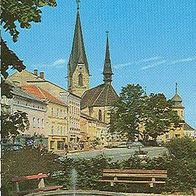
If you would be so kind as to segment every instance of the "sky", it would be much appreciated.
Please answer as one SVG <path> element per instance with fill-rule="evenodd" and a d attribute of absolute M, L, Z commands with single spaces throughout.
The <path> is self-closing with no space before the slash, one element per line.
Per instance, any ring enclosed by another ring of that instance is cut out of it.
<path fill-rule="evenodd" d="M 102 75 L 105 51 L 106 37 L 106 31 L 109 31 L 109 35 L 110 49 L 113 73 L 113 86 L 119 94 L 122 87 L 128 84 L 138 84 L 147 89 L 147 93 L 164 93 L 168 99 L 174 95 L 175 91 L 175 84 L 177 81 L 179 88 L 179 93 L 183 100 L 183 104 L 185 107 L 185 119 L 192 127 L 196 128 L 196 11 L 196 0 L 190 0 L 105 0 L 81 0 L 80 7 L 80 14 L 86 52 L 91 76 L 90 81 L 90 86 L 93 87 L 103 82 L 103 75 Z M 67 89 L 67 64 L 71 49 L 76 18 L 76 0 L 57 0 L 57 7 L 53 8 L 49 7 L 42 8 L 42 19 L 41 23 L 33 23 L 31 29 L 20 29 L 20 33 L 18 41 L 15 44 L 8 33 L 2 32 L 2 36 L 7 42 L 9 46 L 27 66 L 27 70 L 32 71 L 36 68 L 40 71 L 44 71 L 47 79 Z"/>

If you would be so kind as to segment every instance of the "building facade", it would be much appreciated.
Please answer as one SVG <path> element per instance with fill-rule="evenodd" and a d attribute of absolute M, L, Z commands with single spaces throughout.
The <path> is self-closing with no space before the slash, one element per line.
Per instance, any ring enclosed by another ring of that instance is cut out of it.
<path fill-rule="evenodd" d="M 172 108 L 177 114 L 178 115 L 181 122 L 178 124 L 181 126 L 176 127 L 172 124 L 170 128 L 169 132 L 159 137 L 158 138 L 159 141 L 165 142 L 169 141 L 174 138 L 181 138 L 185 136 L 187 136 L 193 138 L 195 137 L 195 130 L 189 125 L 188 124 L 185 120 L 185 108 L 182 103 L 182 99 L 178 92 L 178 86 L 176 82 L 176 84 L 175 93 L 171 100 L 173 104 Z"/>
<path fill-rule="evenodd" d="M 79 140 L 81 138 L 80 129 L 80 104 L 81 98 L 78 96 L 53 83 L 45 79 L 44 72 L 40 72 L 40 74 L 38 74 L 38 70 L 34 69 L 34 73 L 28 72 L 30 71 L 25 70 L 21 72 L 15 72 L 13 75 L 9 76 L 9 80 L 13 81 L 16 84 L 20 86 L 29 85 L 33 85 L 39 88 L 43 89 L 47 89 L 47 91 L 55 97 L 66 105 L 67 105 L 67 117 L 66 117 L 68 137 L 67 139 L 68 141 L 68 145 L 71 149 L 73 145 L 78 146 Z"/>
<path fill-rule="evenodd" d="M 37 136 L 41 136 L 43 141 L 46 141 L 48 136 L 47 127 L 46 129 L 47 123 L 47 115 L 46 117 L 48 103 L 27 92 L 21 88 L 16 86 L 12 84 L 13 88 L 12 89 L 13 98 L 9 99 L 4 96 L 2 97 L 1 102 L 2 106 L 5 107 L 10 108 L 9 113 L 13 114 L 14 112 L 21 111 L 26 113 L 29 121 L 29 128 L 23 132 L 21 132 L 21 136 L 22 144 L 24 144 L 27 139 L 32 137 L 36 135 Z M 47 142 L 44 142 L 44 146 L 47 147 Z"/>
<path fill-rule="evenodd" d="M 68 106 L 60 100 L 48 92 L 41 88 L 37 86 L 33 85 L 25 85 L 21 87 L 23 89 L 30 94 L 32 94 L 38 98 L 46 102 L 47 102 L 47 109 L 46 113 L 47 121 L 45 126 L 47 131 L 48 143 L 48 150 L 50 151 L 59 152 L 68 150 L 68 125 L 67 121 L 68 117 Z"/>

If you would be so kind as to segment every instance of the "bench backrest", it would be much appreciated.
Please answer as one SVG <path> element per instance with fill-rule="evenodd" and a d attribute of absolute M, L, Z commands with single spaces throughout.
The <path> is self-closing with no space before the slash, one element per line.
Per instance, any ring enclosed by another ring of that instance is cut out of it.
<path fill-rule="evenodd" d="M 167 178 L 167 170 L 153 170 L 137 169 L 104 169 L 103 172 L 103 177 L 115 177 L 113 176 L 120 177 L 146 177 L 163 178 Z"/>
<path fill-rule="evenodd" d="M 34 180 L 39 179 L 37 180 L 48 177 L 48 176 L 49 175 L 40 173 L 36 175 L 27 176 L 23 176 L 17 177 L 17 176 L 12 178 L 12 182 L 20 182 L 30 180 Z"/>

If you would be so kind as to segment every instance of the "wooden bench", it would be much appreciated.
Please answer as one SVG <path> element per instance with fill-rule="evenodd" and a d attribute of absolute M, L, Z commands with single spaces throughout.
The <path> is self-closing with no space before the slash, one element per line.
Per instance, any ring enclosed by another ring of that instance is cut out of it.
<path fill-rule="evenodd" d="M 124 183 L 143 184 L 149 184 L 151 188 L 152 186 L 153 188 L 154 184 L 165 184 L 165 181 L 167 177 L 167 170 L 154 170 L 136 169 L 104 169 L 103 172 L 102 179 L 98 180 L 100 182 L 108 182 L 112 185 L 110 186 L 114 186 L 115 183 Z"/>
<path fill-rule="evenodd" d="M 30 193 L 39 192 L 41 191 L 42 192 L 56 190 L 61 188 L 64 186 L 50 186 L 46 187 L 44 182 L 44 178 L 46 178 L 49 176 L 46 174 L 38 173 L 40 174 L 28 176 L 22 176 L 18 177 L 18 176 L 12 178 L 12 182 L 16 183 L 16 190 L 15 195 L 22 195 Z M 21 191 L 19 185 L 20 182 L 28 181 L 31 180 L 38 180 L 38 187 L 36 189 L 28 190 Z"/>

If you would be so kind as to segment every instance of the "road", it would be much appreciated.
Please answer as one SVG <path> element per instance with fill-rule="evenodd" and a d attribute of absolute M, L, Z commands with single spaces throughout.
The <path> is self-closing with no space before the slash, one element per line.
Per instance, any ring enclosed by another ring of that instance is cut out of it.
<path fill-rule="evenodd" d="M 70 153 L 65 156 L 68 158 L 76 159 L 83 158 L 88 159 L 93 158 L 99 155 L 104 155 L 108 158 L 111 158 L 113 162 L 114 161 L 120 160 L 124 160 L 128 159 L 131 155 L 134 155 L 135 151 L 139 151 L 137 147 L 134 147 L 130 149 L 126 148 L 114 148 L 110 149 L 94 150 L 89 151 L 81 152 Z M 168 153 L 167 149 L 164 147 L 145 147 L 141 149 L 148 152 L 147 155 L 147 156 L 151 158 L 161 156 L 166 153 Z M 66 157 L 62 157 L 60 159 L 62 160 Z"/>

